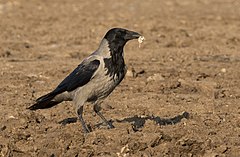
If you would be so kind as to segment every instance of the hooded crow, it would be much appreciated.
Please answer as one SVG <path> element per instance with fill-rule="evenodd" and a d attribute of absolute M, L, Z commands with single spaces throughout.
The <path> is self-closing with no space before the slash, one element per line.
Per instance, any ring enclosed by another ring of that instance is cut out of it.
<path fill-rule="evenodd" d="M 105 118 L 100 112 L 100 108 L 99 106 L 104 99 L 108 96 L 123 79 L 126 73 L 127 69 L 124 60 L 124 47 L 126 43 L 130 40 L 134 39 L 138 39 L 141 35 L 139 33 L 120 28 L 113 28 L 107 32 L 102 40 L 98 49 L 89 56 L 82 61 L 75 70 L 71 73 L 51 92 L 38 98 L 35 104 L 29 107 L 30 110 L 44 109 L 52 107 L 64 101 L 73 101 L 76 106 L 76 111 L 83 128 L 83 131 L 86 133 L 90 132 L 89 128 L 86 125 L 84 120 L 82 116 L 83 112 L 83 106 L 85 102 L 89 102 L 93 104 L 93 109 L 108 126 L 110 129 L 115 127 L 108 121 Z"/>

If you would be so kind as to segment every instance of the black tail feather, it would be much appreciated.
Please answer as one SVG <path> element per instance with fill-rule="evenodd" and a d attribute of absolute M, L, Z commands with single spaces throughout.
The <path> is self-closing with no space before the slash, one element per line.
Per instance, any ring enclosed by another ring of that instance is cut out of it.
<path fill-rule="evenodd" d="M 51 101 L 47 102 L 39 102 L 41 103 L 38 102 L 28 108 L 29 109 L 31 110 L 44 109 L 50 108 L 58 104 L 59 102 L 54 101 Z"/>
<path fill-rule="evenodd" d="M 55 94 L 51 92 L 51 93 L 45 95 L 37 99 L 35 104 L 29 107 L 28 109 L 32 110 L 43 109 L 50 108 L 58 104 L 59 103 L 61 103 L 53 100 L 53 98 L 57 95 Z"/>

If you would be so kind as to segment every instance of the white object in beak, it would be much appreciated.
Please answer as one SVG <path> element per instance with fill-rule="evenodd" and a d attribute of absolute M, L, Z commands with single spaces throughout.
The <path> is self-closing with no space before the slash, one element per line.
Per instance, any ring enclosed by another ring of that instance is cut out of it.
<path fill-rule="evenodd" d="M 144 36 L 140 36 L 138 39 L 139 47 L 140 49 L 141 42 L 142 44 L 145 39 Z"/>

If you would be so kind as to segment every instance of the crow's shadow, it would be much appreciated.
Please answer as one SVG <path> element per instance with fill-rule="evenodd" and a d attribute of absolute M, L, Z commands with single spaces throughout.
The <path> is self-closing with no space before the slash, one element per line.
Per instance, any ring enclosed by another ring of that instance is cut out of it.
<path fill-rule="evenodd" d="M 147 120 L 150 120 L 155 122 L 156 124 L 161 125 L 172 125 L 181 122 L 182 119 L 184 118 L 188 119 L 189 117 L 189 113 L 187 112 L 185 112 L 181 114 L 171 118 L 161 118 L 158 116 L 152 116 L 140 117 L 136 115 L 132 117 L 126 118 L 125 118 L 121 120 L 116 119 L 115 121 L 111 120 L 108 122 L 112 123 L 116 122 L 120 123 L 124 123 L 127 122 L 132 124 L 134 130 L 135 128 L 136 130 L 143 127 Z M 63 120 L 59 122 L 60 124 L 65 125 L 70 123 L 74 123 L 78 120 L 77 119 L 76 117 L 72 118 L 68 118 Z M 95 125 L 95 127 L 99 127 L 105 124 L 103 123 L 99 123 Z"/>

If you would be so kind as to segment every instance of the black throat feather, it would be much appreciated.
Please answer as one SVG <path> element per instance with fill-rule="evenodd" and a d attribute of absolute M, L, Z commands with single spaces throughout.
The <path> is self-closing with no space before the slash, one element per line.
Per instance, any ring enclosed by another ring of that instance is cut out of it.
<path fill-rule="evenodd" d="M 104 60 L 105 64 L 105 68 L 107 68 L 107 75 L 113 76 L 113 77 L 121 82 L 125 74 L 125 64 L 123 56 L 123 49 L 126 42 L 122 40 L 115 40 L 110 42 L 109 43 L 110 54 L 112 56 L 109 58 L 105 58 Z M 118 78 L 115 78 L 115 74 L 116 76 Z"/>

